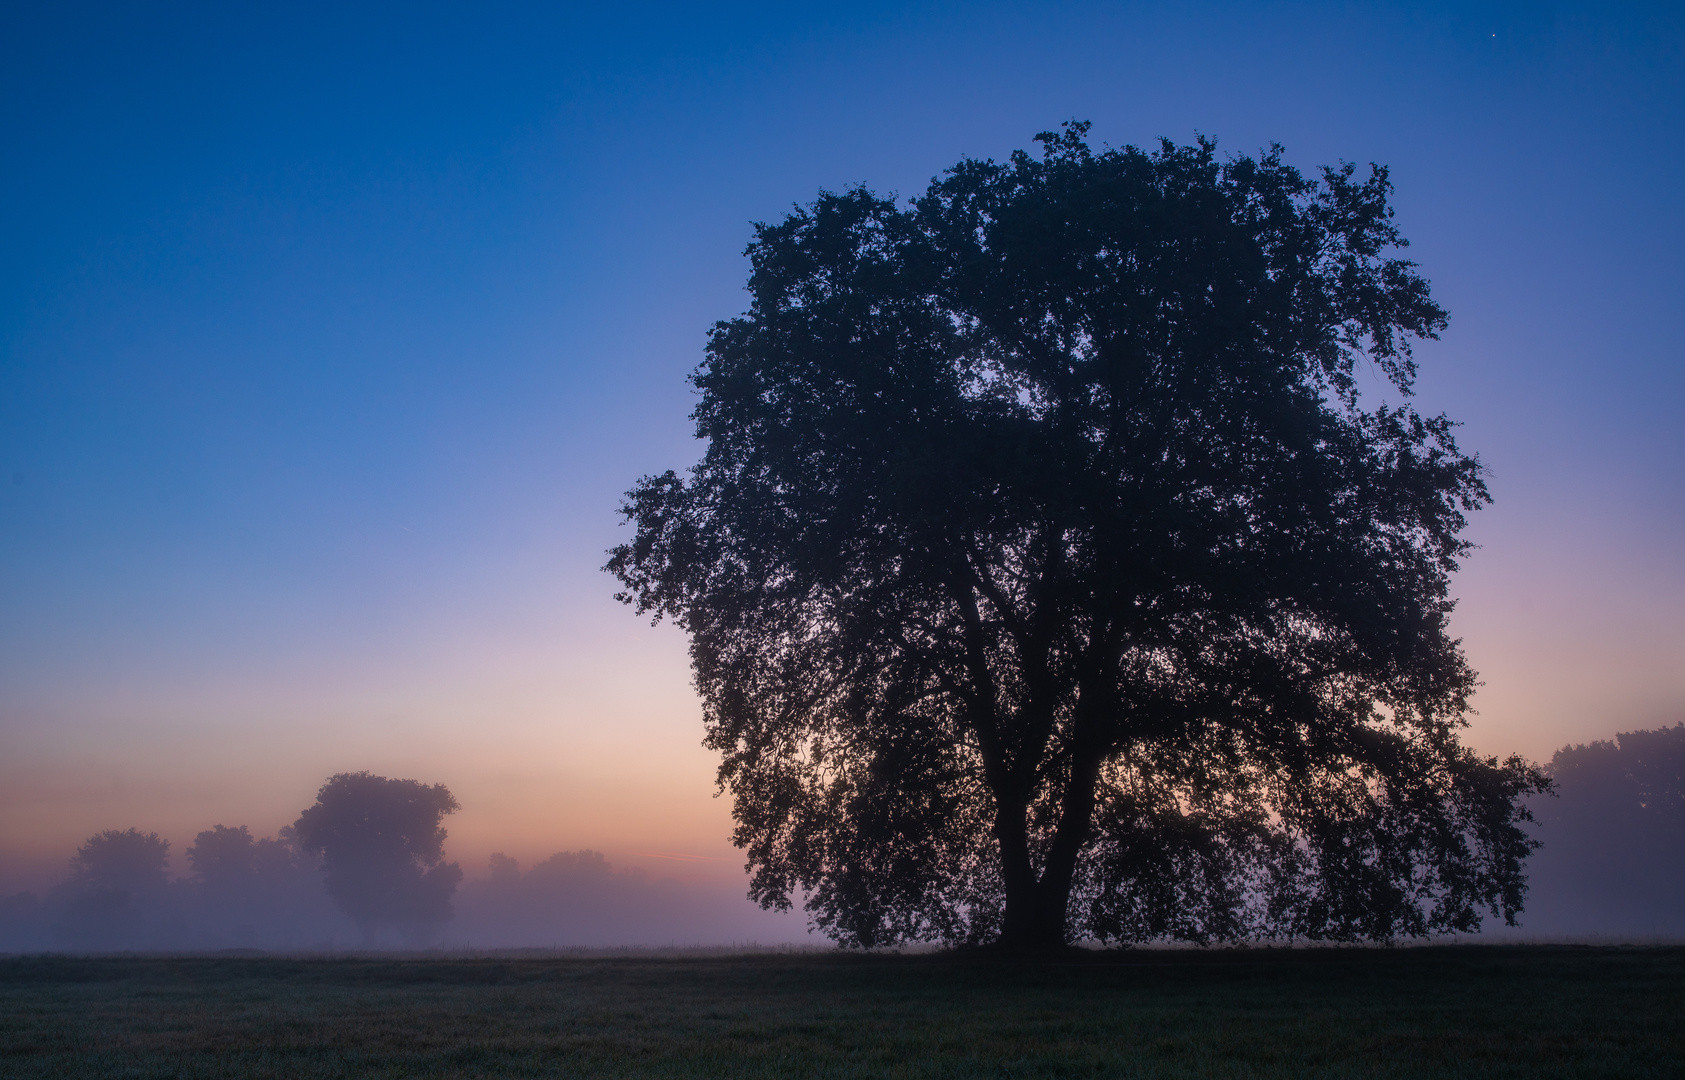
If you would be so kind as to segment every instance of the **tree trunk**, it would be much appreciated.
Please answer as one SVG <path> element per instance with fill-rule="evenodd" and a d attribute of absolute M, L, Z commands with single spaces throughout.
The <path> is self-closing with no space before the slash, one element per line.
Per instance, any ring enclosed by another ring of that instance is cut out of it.
<path fill-rule="evenodd" d="M 1019 942 L 1027 942 L 1035 936 L 1038 882 L 1030 859 L 1027 832 L 1027 805 L 1024 801 L 1004 798 L 997 794 L 997 810 L 994 830 L 999 844 L 1002 880 L 1005 898 L 1001 937 L 1002 944 L 1017 948 Z"/>
<path fill-rule="evenodd" d="M 1005 904 L 999 944 L 1009 950 L 1044 952 L 1058 950 L 1066 945 L 1066 913 L 1071 885 L 1069 878 L 1062 881 L 1037 880 L 1029 861 L 1026 846 L 1021 860 L 1012 860 L 1019 864 L 1009 875 L 1007 853 L 1003 845 L 1003 877 L 1005 881 Z"/>
<path fill-rule="evenodd" d="M 1095 756 L 1077 762 L 1062 800 L 1060 821 L 1039 880 L 1029 858 L 1027 830 L 1027 802 L 1011 806 L 1004 800 L 997 803 L 996 833 L 1001 845 L 1002 873 L 1006 900 L 1000 941 L 1004 948 L 1029 951 L 1052 951 L 1065 947 L 1068 943 L 1068 910 L 1078 856 L 1091 828 L 1101 757 Z"/>

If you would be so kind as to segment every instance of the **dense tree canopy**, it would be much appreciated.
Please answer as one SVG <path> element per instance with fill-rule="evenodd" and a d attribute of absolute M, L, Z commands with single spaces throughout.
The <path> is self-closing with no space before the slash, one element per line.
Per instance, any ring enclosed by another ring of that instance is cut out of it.
<path fill-rule="evenodd" d="M 446 787 L 358 772 L 333 775 L 320 790 L 315 804 L 303 811 L 291 830 L 300 850 L 321 857 L 328 893 L 343 912 L 357 923 L 371 944 L 381 926 L 395 926 L 408 941 L 422 942 L 453 915 L 450 899 L 463 875 L 458 865 L 444 860 L 442 818 L 460 807 Z"/>
<path fill-rule="evenodd" d="M 1531 765 L 1478 757 L 1457 741 L 1475 677 L 1446 629 L 1465 513 L 1488 499 L 1479 461 L 1458 451 L 1449 420 L 1359 398 L 1365 380 L 1406 401 L 1415 371 L 1409 342 L 1437 334 L 1446 317 L 1399 248 L 1385 169 L 1330 168 L 1308 179 L 1271 152 L 1220 160 L 1209 142 L 1093 152 L 1079 123 L 1004 162 L 963 160 L 905 207 L 863 189 L 828 194 L 755 233 L 748 313 L 715 326 L 695 381 L 704 458 L 688 474 L 647 477 L 628 497 L 637 536 L 610 554 L 626 602 L 682 625 L 757 899 L 782 907 L 803 892 L 816 923 L 841 941 L 869 945 L 913 938 L 1052 945 L 1074 938 L 1223 940 L 1264 934 L 1380 938 L 1476 928 L 1487 911 L 1512 921 L 1524 897 L 1524 795 L 1545 781 Z"/>
<path fill-rule="evenodd" d="M 72 883 L 90 889 L 111 889 L 135 896 L 145 896 L 159 892 L 167 886 L 169 842 L 154 832 L 142 833 L 133 827 L 126 830 L 108 829 L 94 835 L 78 848 L 71 860 Z"/>
<path fill-rule="evenodd" d="M 247 826 L 229 827 L 218 824 L 211 829 L 198 833 L 193 844 L 187 848 L 185 853 L 197 881 L 207 888 L 221 890 L 236 888 L 256 875 L 258 842 L 251 834 Z"/>

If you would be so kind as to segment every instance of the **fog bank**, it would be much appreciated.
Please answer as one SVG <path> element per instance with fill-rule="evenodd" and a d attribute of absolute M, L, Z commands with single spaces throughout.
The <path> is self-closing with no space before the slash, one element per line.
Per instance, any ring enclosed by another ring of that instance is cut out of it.
<path fill-rule="evenodd" d="M 746 881 L 737 876 L 685 882 L 639 867 L 623 868 L 593 849 L 560 851 L 527 867 L 498 853 L 481 866 L 461 868 L 436 851 L 431 871 L 414 880 L 446 882 L 435 917 L 357 924 L 333 897 L 325 858 L 292 825 L 258 838 L 246 827 L 217 826 L 199 833 L 184 852 L 190 873 L 171 879 L 168 839 L 132 828 L 106 830 L 90 838 L 69 858 L 64 879 L 47 889 L 0 897 L 0 952 L 44 951 L 408 948 L 639 947 L 817 944 L 802 913 L 764 912 L 745 898 Z M 1556 791 L 1531 803 L 1540 848 L 1529 862 L 1530 887 L 1519 929 L 1487 925 L 1494 939 L 1636 940 L 1685 937 L 1685 723 L 1559 749 L 1548 766 Z M 369 873 L 367 887 L 401 888 L 401 871 L 417 875 L 415 865 Z M 443 790 L 356 773 L 387 792 Z M 421 825 L 430 830 L 446 810 L 423 813 Z M 382 857 L 375 846 L 361 857 L 372 866 Z"/>
<path fill-rule="evenodd" d="M 636 868 L 622 870 L 596 851 L 558 852 L 523 872 L 514 860 L 497 855 L 480 875 L 464 882 L 451 900 L 455 915 L 435 933 L 420 937 L 384 929 L 373 941 L 329 899 L 322 871 L 290 850 L 284 839 L 259 839 L 264 861 L 242 882 L 219 881 L 194 875 L 167 882 L 156 876 L 78 873 L 43 894 L 24 892 L 0 899 L 0 952 L 222 949 L 317 950 L 432 947 L 469 948 L 773 945 L 810 942 L 803 915 L 762 911 L 745 898 L 743 885 L 728 881 L 682 881 Z"/>

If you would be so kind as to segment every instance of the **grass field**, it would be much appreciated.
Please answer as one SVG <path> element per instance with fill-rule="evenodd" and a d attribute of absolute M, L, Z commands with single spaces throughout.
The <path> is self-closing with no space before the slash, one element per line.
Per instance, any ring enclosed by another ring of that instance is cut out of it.
<path fill-rule="evenodd" d="M 0 959 L 0 1074 L 7 1078 L 146 1077 L 1103 1077 L 1679 1077 L 1685 1074 L 1685 949 L 1457 945 L 1445 948 L 1179 951 L 1134 950 L 1028 963 L 988 954 L 854 955 L 833 953 L 601 958 L 20 957 Z"/>

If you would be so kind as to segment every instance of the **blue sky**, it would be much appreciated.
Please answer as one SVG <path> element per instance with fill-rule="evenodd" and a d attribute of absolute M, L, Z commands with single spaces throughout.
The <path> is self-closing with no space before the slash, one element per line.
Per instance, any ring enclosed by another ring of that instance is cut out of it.
<path fill-rule="evenodd" d="M 1112 145 L 1207 134 L 1239 154 L 1278 140 L 1302 169 L 1346 159 L 1391 166 L 1401 224 L 1452 323 L 1442 342 L 1421 349 L 1420 405 L 1464 420 L 1461 440 L 1489 463 L 1496 505 L 1477 516 L 1456 626 L 1484 680 L 1470 742 L 1545 758 L 1558 745 L 1685 717 L 1685 378 L 1685 223 L 1680 200 L 1685 114 L 1685 18 L 1664 5 L 1228 4 L 748 6 L 294 5 L 268 13 L 222 6 L 12 5 L 0 18 L 0 586 L 0 889 L 46 875 L 93 829 L 139 825 L 177 841 L 217 822 L 268 832 L 292 819 L 329 772 L 362 767 L 451 784 L 465 806 L 452 824 L 454 851 L 470 862 L 499 847 L 532 859 L 566 846 L 691 851 L 734 871 L 679 639 L 614 605 L 601 553 L 620 536 L 615 504 L 639 474 L 693 461 L 686 383 L 711 322 L 741 310 L 749 223 L 854 182 L 909 196 L 963 155 L 999 158 L 1070 117 Z"/>

